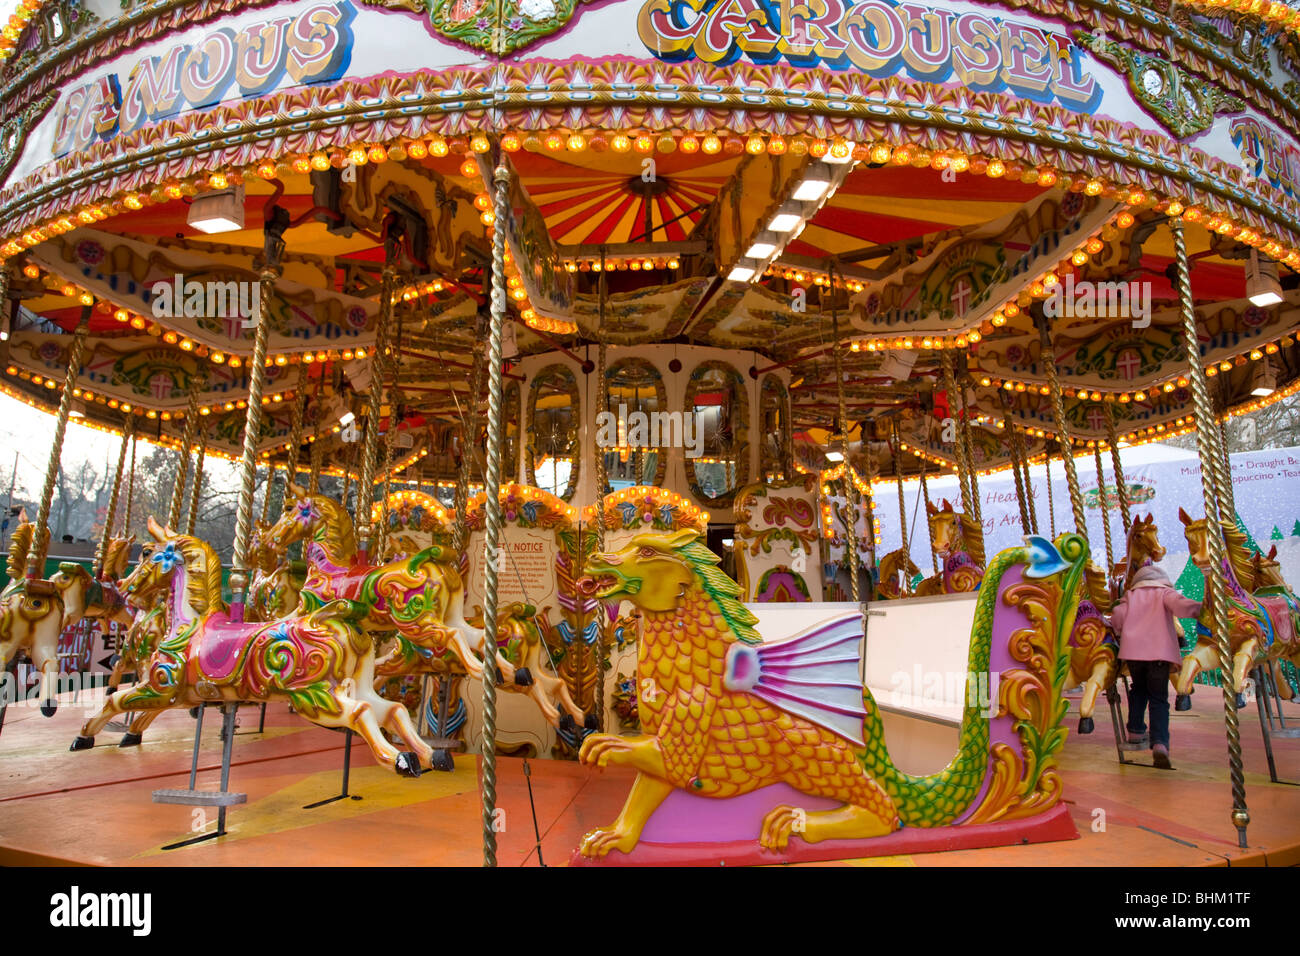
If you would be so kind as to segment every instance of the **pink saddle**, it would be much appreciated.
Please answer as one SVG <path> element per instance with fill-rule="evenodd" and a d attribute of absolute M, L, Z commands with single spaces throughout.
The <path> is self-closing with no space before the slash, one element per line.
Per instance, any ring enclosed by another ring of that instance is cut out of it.
<path fill-rule="evenodd" d="M 1270 618 L 1275 630 L 1275 640 L 1284 644 L 1293 644 L 1296 640 L 1296 636 L 1291 606 L 1284 596 L 1261 596 L 1256 598 Z"/>
<path fill-rule="evenodd" d="M 221 682 L 228 680 L 236 670 L 240 658 L 250 639 L 264 624 L 231 622 L 225 613 L 211 616 L 197 638 L 197 662 L 202 676 L 210 681 Z"/>

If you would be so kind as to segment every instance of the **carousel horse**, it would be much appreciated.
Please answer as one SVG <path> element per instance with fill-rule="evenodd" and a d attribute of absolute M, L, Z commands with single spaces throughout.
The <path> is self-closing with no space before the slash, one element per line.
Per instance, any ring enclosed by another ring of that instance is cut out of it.
<path fill-rule="evenodd" d="M 782 782 L 800 793 L 832 801 L 836 808 L 808 810 L 780 804 L 767 812 L 753 834 L 761 847 L 781 852 L 795 836 L 807 843 L 883 836 L 904 827 L 940 827 L 960 822 L 993 778 L 1006 770 L 990 755 L 1007 746 L 991 739 L 990 719 L 971 681 L 963 710 L 956 756 L 944 770 L 922 778 L 899 771 L 889 753 L 878 705 L 858 674 L 859 613 L 844 613 L 816 624 L 788 640 L 766 644 L 754 628 L 758 619 L 738 600 L 742 589 L 716 567 L 719 561 L 697 532 L 686 530 L 670 534 L 643 533 L 618 552 L 593 554 L 586 562 L 581 590 L 601 601 L 624 599 L 639 607 L 645 624 L 637 648 L 637 685 L 651 691 L 637 696 L 642 735 L 627 738 L 601 732 L 585 739 L 579 760 L 593 766 L 627 766 L 639 771 L 621 812 L 613 823 L 585 834 L 578 852 L 587 859 L 634 851 L 650 818 L 675 789 L 716 800 L 737 797 Z M 1017 606 L 1016 590 L 1033 589 L 1039 620 L 1050 628 L 1047 647 L 1055 647 L 1057 626 L 1069 626 L 1086 544 L 1077 536 L 1064 536 L 1060 549 L 1040 537 L 996 555 L 978 595 L 968 661 L 970 673 L 988 673 L 993 647 L 1004 647 L 1019 623 L 999 614 L 1004 606 Z"/>
<path fill-rule="evenodd" d="M 954 511 L 952 504 L 945 499 L 939 509 L 927 502 L 927 515 L 934 554 L 940 559 L 941 569 L 939 573 L 922 581 L 914 591 L 917 596 L 972 592 L 978 589 L 984 573 L 984 556 L 982 538 L 978 525 L 967 515 Z"/>
<path fill-rule="evenodd" d="M 135 571 L 122 583 L 125 593 L 146 599 L 157 590 L 166 592 L 167 633 L 147 663 L 145 683 L 113 694 L 98 714 L 85 723 L 71 750 L 92 748 L 95 736 L 114 715 L 128 711 L 154 712 L 212 702 L 287 700 L 297 713 L 321 726 L 354 730 L 366 740 L 378 762 L 412 777 L 431 767 L 432 750 L 419 737 L 404 707 L 381 699 L 374 691 L 373 641 L 350 623 L 363 610 L 349 601 L 332 601 L 304 616 L 271 622 L 233 622 L 221 600 L 221 565 L 213 548 L 195 537 L 170 532 L 150 519 L 148 528 L 156 543 L 148 547 Z M 382 734 L 384 726 L 394 733 L 412 749 L 400 753 Z"/>
<path fill-rule="evenodd" d="M 1246 676 L 1256 665 L 1286 659 L 1294 665 L 1300 664 L 1300 645 L 1296 596 L 1284 586 L 1268 588 L 1265 593 L 1252 594 L 1242 586 L 1241 581 L 1254 582 L 1252 560 L 1245 543 L 1245 536 L 1231 522 L 1221 524 L 1227 551 L 1223 567 L 1227 596 L 1228 641 L 1232 658 L 1232 672 L 1224 677 L 1238 696 L 1239 707 Z M 1198 639 L 1195 649 L 1182 661 L 1176 684 L 1179 709 L 1188 709 L 1183 698 L 1191 693 L 1193 680 L 1199 673 L 1220 668 L 1217 644 L 1209 629 L 1214 621 L 1207 582 L 1207 595 L 1198 624 Z M 1191 560 L 1205 576 L 1210 570 L 1207 519 L 1194 520 L 1180 507 L 1179 516 L 1184 525 Z"/>
<path fill-rule="evenodd" d="M 1277 546 L 1273 545 L 1267 555 L 1257 552 L 1252 555 L 1251 568 L 1253 575 L 1249 589 L 1256 598 L 1271 597 L 1281 597 L 1288 601 L 1293 610 L 1300 610 L 1294 602 L 1294 595 L 1282 576 L 1280 563 L 1276 560 Z M 1279 694 L 1283 699 L 1290 700 L 1295 696 L 1289 681 L 1283 678 L 1278 666 L 1278 662 L 1275 658 L 1269 662 L 1270 672 Z"/>
<path fill-rule="evenodd" d="M 266 535 L 271 547 L 282 555 L 293 542 L 308 541 L 304 553 L 309 567 L 299 600 L 298 614 L 337 599 L 353 600 L 367 607 L 359 626 L 371 635 L 395 632 L 413 647 L 439 654 L 451 649 L 470 677 L 481 679 L 484 666 L 476 654 L 487 660 L 486 639 L 483 630 L 472 628 L 464 618 L 464 589 L 457 558 L 435 544 L 409 557 L 377 566 L 359 562 L 352 521 L 345 508 L 331 499 L 289 483 L 284 514 Z M 532 677 L 524 668 L 517 671 L 498 651 L 496 661 L 500 681 L 527 685 Z"/>
<path fill-rule="evenodd" d="M 299 563 L 289 561 L 287 554 L 280 554 L 271 546 L 268 533 L 273 525 L 258 519 L 250 547 L 250 562 L 252 573 L 245 616 L 246 620 L 273 621 L 291 615 L 297 607 L 305 576 L 305 567 Z"/>
<path fill-rule="evenodd" d="M 36 669 L 41 673 L 40 708 L 43 716 L 52 717 L 56 711 L 55 691 L 58 671 L 58 639 L 63 629 L 64 611 L 63 597 L 55 583 L 41 580 L 30 580 L 19 577 L 0 599 L 0 673 L 4 672 L 20 651 L 26 651 Z"/>
<path fill-rule="evenodd" d="M 537 622 L 537 612 L 535 606 L 513 601 L 500 607 L 497 631 L 497 645 L 501 652 L 520 670 L 525 670 L 533 676 L 533 683 L 525 688 L 517 685 L 507 688 L 527 693 L 534 701 L 549 724 L 573 733 L 580 724 L 595 730 L 596 722 L 594 716 L 588 719 L 574 701 L 566 683 L 561 677 L 548 675 L 544 666 L 545 647 L 542 634 Z M 483 624 L 480 614 L 469 619 L 477 628 Z M 560 706 L 565 712 L 564 717 L 559 714 Z"/>
<path fill-rule="evenodd" d="M 1093 714 L 1098 693 L 1111 689 L 1119 673 L 1118 641 L 1107 620 L 1114 603 L 1114 596 L 1104 571 L 1090 562 L 1085 569 L 1085 587 L 1069 642 L 1070 649 L 1068 686 L 1083 686 L 1078 733 L 1087 734 L 1094 730 Z M 1125 590 L 1137 569 L 1163 559 L 1166 550 L 1160 546 L 1152 517 L 1149 513 L 1146 518 L 1135 517 L 1128 533 L 1125 557 L 1115 565 L 1116 573 L 1122 574 Z"/>
<path fill-rule="evenodd" d="M 879 567 L 879 578 L 876 590 L 877 599 L 896 599 L 907 596 L 908 585 L 920 571 L 911 559 L 906 549 L 901 548 L 882 556 Z"/>

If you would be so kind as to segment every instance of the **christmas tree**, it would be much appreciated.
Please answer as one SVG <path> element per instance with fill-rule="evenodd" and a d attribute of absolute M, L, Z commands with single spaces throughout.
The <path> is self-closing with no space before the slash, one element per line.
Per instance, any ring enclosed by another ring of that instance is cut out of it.
<path fill-rule="evenodd" d="M 1270 539 L 1275 541 L 1280 540 L 1284 537 L 1279 528 L 1275 525 L 1270 535 Z"/>
<path fill-rule="evenodd" d="M 1293 536 L 1300 537 L 1300 519 L 1297 519 L 1294 525 L 1291 534 Z"/>

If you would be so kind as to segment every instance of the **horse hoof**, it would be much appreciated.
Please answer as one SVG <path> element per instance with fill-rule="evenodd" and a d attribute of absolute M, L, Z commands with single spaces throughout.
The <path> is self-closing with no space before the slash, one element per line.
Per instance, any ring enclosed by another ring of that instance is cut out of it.
<path fill-rule="evenodd" d="M 1191 698 L 1190 694 L 1176 694 L 1175 710 L 1180 712 L 1191 710 L 1192 706 Z"/>
<path fill-rule="evenodd" d="M 559 724 L 559 731 L 570 735 L 575 733 L 577 729 L 577 723 L 570 714 L 566 713 L 560 717 Z"/>
<path fill-rule="evenodd" d="M 142 735 L 138 733 L 126 733 L 123 737 L 119 744 L 119 748 L 124 748 L 138 745 L 141 743 Z"/>
<path fill-rule="evenodd" d="M 404 751 L 399 754 L 395 762 L 395 768 L 398 774 L 404 776 L 418 778 L 422 773 L 418 757 L 414 752 Z"/>
<path fill-rule="evenodd" d="M 107 686 L 106 689 L 106 695 L 111 696 L 116 693 L 118 688 L 115 686 Z"/>
<path fill-rule="evenodd" d="M 532 686 L 534 682 L 530 670 L 524 666 L 515 670 L 514 682 L 516 686 L 525 687 Z"/>
<path fill-rule="evenodd" d="M 40 709 L 41 714 L 47 718 L 53 717 L 57 711 L 57 703 L 52 700 L 42 702 Z"/>
<path fill-rule="evenodd" d="M 434 749 L 431 759 L 431 769 L 435 771 L 452 772 L 455 768 L 453 758 L 450 751 L 442 749 Z"/>
<path fill-rule="evenodd" d="M 1243 694 L 1239 693 L 1235 695 L 1235 705 L 1238 710 L 1243 709 L 1246 705 L 1246 700 Z"/>
<path fill-rule="evenodd" d="M 189 714 L 192 718 L 197 719 L 199 714 L 199 708 L 200 707 L 196 706 L 189 709 Z"/>
<path fill-rule="evenodd" d="M 1081 717 L 1078 726 L 1078 733 L 1082 735 L 1091 734 L 1094 730 L 1094 719 L 1091 717 Z"/>
<path fill-rule="evenodd" d="M 83 736 L 79 735 L 74 740 L 69 751 L 76 751 L 90 749 L 94 746 L 94 736 Z"/>
<path fill-rule="evenodd" d="M 594 731 L 599 729 L 599 721 L 597 715 L 593 712 L 585 715 L 584 722 L 584 728 L 588 730 Z"/>
<path fill-rule="evenodd" d="M 494 682 L 498 687 L 506 685 L 503 671 L 498 667 L 494 669 Z"/>

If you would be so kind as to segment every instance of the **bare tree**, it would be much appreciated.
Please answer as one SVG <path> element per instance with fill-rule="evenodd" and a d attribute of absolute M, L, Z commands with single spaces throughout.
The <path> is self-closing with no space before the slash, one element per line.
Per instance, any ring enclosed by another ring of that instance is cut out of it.
<path fill-rule="evenodd" d="M 1226 429 L 1228 452 L 1233 453 L 1300 445 L 1300 395 L 1293 395 L 1253 412 L 1229 420 Z M 1168 444 L 1193 451 L 1197 450 L 1196 435 L 1193 433 L 1169 440 Z"/>

